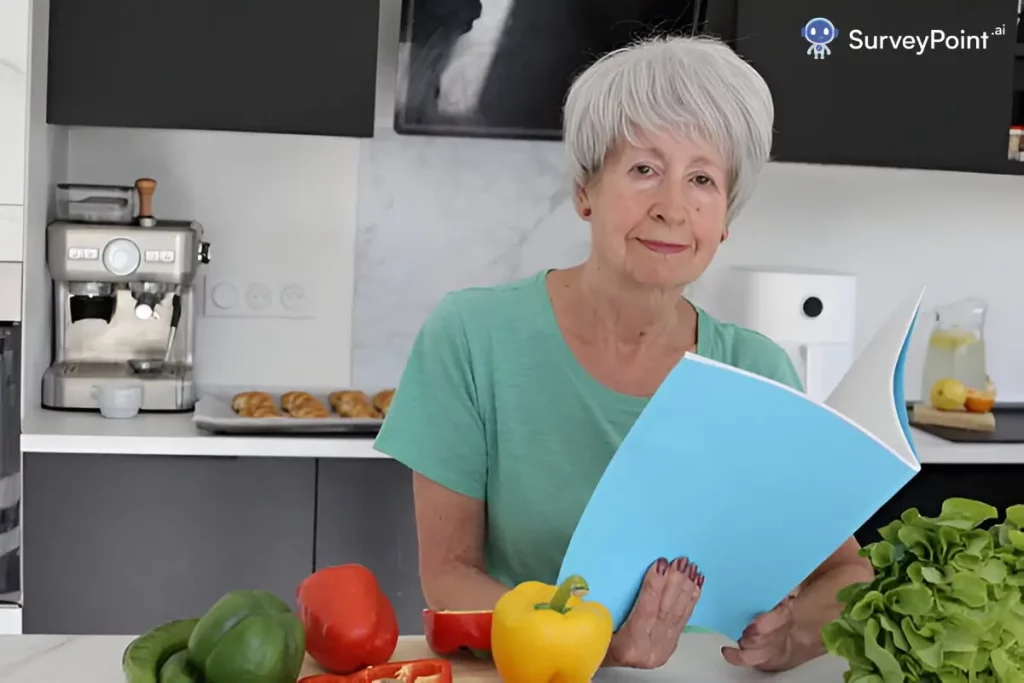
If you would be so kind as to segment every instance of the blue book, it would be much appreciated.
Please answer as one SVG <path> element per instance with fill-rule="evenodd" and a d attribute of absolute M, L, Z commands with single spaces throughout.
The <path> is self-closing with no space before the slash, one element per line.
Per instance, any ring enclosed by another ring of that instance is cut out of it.
<path fill-rule="evenodd" d="M 921 470 L 907 418 L 903 387 L 903 366 L 924 291 L 903 303 L 853 362 L 848 372 L 822 404 L 782 384 L 691 353 L 686 354 L 663 382 L 617 450 L 582 515 L 563 560 L 559 581 L 575 573 L 583 576 L 590 585 L 589 597 L 610 609 L 617 630 L 629 615 L 647 568 L 659 558 L 688 557 L 705 576 L 705 585 L 688 626 L 714 631 L 736 642 L 755 615 L 771 610 Z"/>

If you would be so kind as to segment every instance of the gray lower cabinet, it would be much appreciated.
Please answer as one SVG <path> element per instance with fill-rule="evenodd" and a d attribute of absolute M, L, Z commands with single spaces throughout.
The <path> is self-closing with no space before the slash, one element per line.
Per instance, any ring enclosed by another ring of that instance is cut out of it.
<path fill-rule="evenodd" d="M 360 563 L 372 570 L 395 608 L 402 634 L 423 634 L 422 611 L 424 605 L 418 571 L 417 546 L 410 472 L 406 467 L 391 459 L 321 459 L 319 464 L 315 558 L 317 568 L 348 563 Z"/>
<path fill-rule="evenodd" d="M 23 468 L 24 541 L 24 633 L 136 634 L 170 619 L 201 616 L 222 594 L 235 589 L 267 589 L 293 605 L 296 586 L 313 570 L 317 461 L 303 458 L 240 458 L 132 455 L 26 453 Z M 362 520 L 382 510 L 378 505 L 356 510 Z M 350 490 L 368 489 L 355 484 Z M 340 511 L 337 518 L 352 517 Z"/>

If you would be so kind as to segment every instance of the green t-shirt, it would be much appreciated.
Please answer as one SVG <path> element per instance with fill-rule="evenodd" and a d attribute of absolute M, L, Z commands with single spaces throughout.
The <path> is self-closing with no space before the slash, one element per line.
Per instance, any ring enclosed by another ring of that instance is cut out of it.
<path fill-rule="evenodd" d="M 534 276 L 500 286 L 465 289 L 448 294 L 427 319 L 418 334 L 375 448 L 442 486 L 486 502 L 487 518 L 485 553 L 488 574 L 510 587 L 528 579 L 554 583 L 573 531 L 601 475 L 649 399 L 619 394 L 600 384 L 580 365 L 560 333 L 546 289 L 546 270 Z M 697 353 L 800 389 L 800 381 L 786 353 L 768 338 L 750 330 L 718 320 L 698 308 Z"/>

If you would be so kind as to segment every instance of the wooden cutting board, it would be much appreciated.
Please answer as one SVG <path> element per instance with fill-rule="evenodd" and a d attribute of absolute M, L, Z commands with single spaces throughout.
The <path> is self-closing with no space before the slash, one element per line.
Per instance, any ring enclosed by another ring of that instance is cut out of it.
<path fill-rule="evenodd" d="M 913 408 L 910 418 L 911 424 L 917 426 L 931 425 L 950 428 L 981 432 L 995 432 L 996 424 L 995 417 L 992 412 L 982 413 L 972 413 L 964 411 L 941 411 L 923 403 L 916 403 Z"/>
<path fill-rule="evenodd" d="M 452 659 L 453 677 L 461 683 L 499 683 L 501 680 L 491 662 L 479 660 L 474 658 Z M 401 636 L 391 661 L 405 661 L 429 658 L 433 658 L 437 656 L 430 650 L 422 636 Z M 307 655 L 300 677 L 323 673 L 325 672 Z"/>
<path fill-rule="evenodd" d="M 654 670 L 619 668 L 602 670 L 594 680 L 603 683 L 763 683 L 768 678 L 775 683 L 842 683 L 843 673 L 848 667 L 846 662 L 830 655 L 823 656 L 791 671 L 769 676 L 752 669 L 732 667 L 725 662 L 720 653 L 720 647 L 730 643 L 718 635 L 693 633 L 683 635 L 675 653 L 666 665 Z M 501 683 L 501 679 L 491 662 L 469 657 L 465 659 L 451 659 L 455 683 Z M 435 657 L 422 636 L 402 636 L 391 661 L 403 661 Z M 323 673 L 321 669 L 308 658 L 302 672 L 303 676 Z"/>

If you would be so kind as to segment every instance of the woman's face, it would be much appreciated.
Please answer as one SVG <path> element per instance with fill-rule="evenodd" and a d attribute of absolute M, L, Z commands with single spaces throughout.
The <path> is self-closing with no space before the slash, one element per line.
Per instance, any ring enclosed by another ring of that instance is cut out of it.
<path fill-rule="evenodd" d="M 727 168 L 721 157 L 708 144 L 666 134 L 647 133 L 641 137 L 639 147 L 623 141 L 608 156 L 600 172 L 577 191 L 576 206 L 579 215 L 592 226 L 592 254 L 603 266 L 612 268 L 641 285 L 662 288 L 680 288 L 693 282 L 704 272 L 727 233 Z"/>

